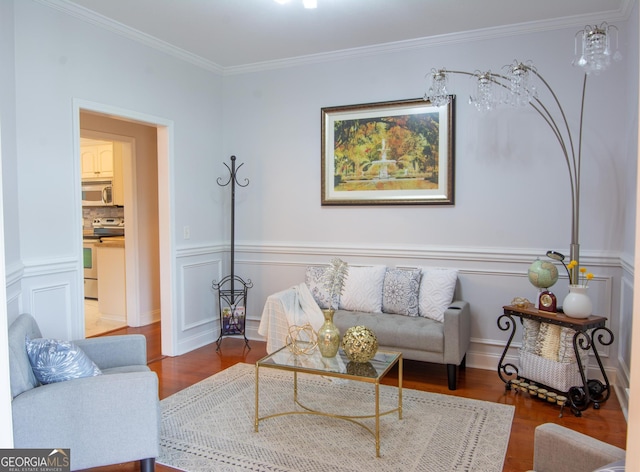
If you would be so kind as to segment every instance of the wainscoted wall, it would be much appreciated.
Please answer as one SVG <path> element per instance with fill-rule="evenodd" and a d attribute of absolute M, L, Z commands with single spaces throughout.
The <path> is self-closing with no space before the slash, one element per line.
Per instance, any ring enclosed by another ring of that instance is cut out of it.
<path fill-rule="evenodd" d="M 446 267 L 459 269 L 457 297 L 470 302 L 472 317 L 471 344 L 467 358 L 467 366 L 495 371 L 510 331 L 501 331 L 496 322 L 506 304 L 516 296 L 523 296 L 535 301 L 537 291 L 528 281 L 527 270 L 531 262 L 545 251 L 532 249 L 524 252 L 506 252 L 468 249 L 464 251 L 443 248 L 339 246 L 252 243 L 235 245 L 235 274 L 254 283 L 248 293 L 247 316 L 247 338 L 261 341 L 258 329 L 265 300 L 271 294 L 303 282 L 306 267 L 311 264 L 326 264 L 334 255 L 354 265 L 381 265 L 407 267 Z M 218 340 L 220 329 L 216 292 L 210 284 L 229 274 L 227 246 L 195 246 L 178 250 L 176 257 L 176 304 L 174 308 L 178 329 L 174 335 L 178 353 L 184 353 Z M 69 294 L 77 293 L 79 260 L 60 260 L 37 265 L 29 264 L 8 274 L 8 303 L 10 321 L 22 311 L 33 314 L 47 336 L 74 339 L 83 331 L 75 314 L 82 311 L 77 300 Z M 633 293 L 633 274 L 625 261 L 607 254 L 582 254 L 583 263 L 598 274 L 590 283 L 590 292 L 594 305 L 594 312 L 609 317 L 607 325 L 613 332 L 616 338 L 613 344 L 599 349 L 604 367 L 611 383 L 615 385 L 620 400 L 625 409 L 629 383 L 630 333 Z M 506 358 L 517 364 L 521 333 L 519 326 L 514 341 Z M 560 303 L 566 293 L 566 278 L 561 271 L 560 281 L 553 287 Z M 599 377 L 596 360 L 591 356 L 590 377 Z M 58 322 L 62 317 L 67 323 Z"/>
<path fill-rule="evenodd" d="M 390 266 L 413 267 L 425 266 L 458 268 L 459 274 L 458 297 L 470 302 L 472 315 L 472 340 L 467 359 L 468 366 L 495 371 L 510 331 L 502 331 L 497 325 L 497 319 L 502 313 L 502 306 L 508 304 L 516 296 L 523 296 L 533 301 L 537 298 L 537 290 L 528 282 L 527 271 L 530 263 L 545 252 L 533 250 L 525 252 L 454 251 L 443 248 L 370 247 L 302 246 L 291 243 L 286 245 L 236 245 L 236 274 L 252 280 L 254 287 L 249 290 L 247 314 L 247 334 L 250 339 L 262 339 L 257 333 L 264 302 L 269 295 L 304 281 L 306 265 L 327 263 L 334 255 L 354 265 L 367 265 L 382 264 Z M 589 284 L 595 312 L 609 317 L 607 325 L 613 332 L 616 338 L 613 344 L 599 349 L 609 380 L 628 387 L 628 375 L 618 376 L 618 363 L 625 363 L 618 351 L 621 337 L 628 344 L 628 331 L 617 315 L 625 299 L 630 303 L 632 286 L 627 279 L 621 282 L 623 273 L 619 259 L 606 254 L 583 254 L 582 263 L 598 274 Z M 560 272 L 561 278 L 554 288 L 560 303 L 567 292 L 567 277 Z M 519 327 L 507 358 L 517 363 L 521 332 Z M 592 369 L 591 376 L 597 376 L 597 371 Z M 591 367 L 598 366 L 592 358 Z"/>
<path fill-rule="evenodd" d="M 176 260 L 176 274 L 177 298 L 174 313 L 178 317 L 177 330 L 174 334 L 175 338 L 174 343 L 179 353 L 184 353 L 196 348 L 210 343 L 216 340 L 220 331 L 217 301 L 217 296 L 211 287 L 211 281 L 220 279 L 226 274 L 222 273 L 223 261 L 226 257 L 223 248 L 206 246 L 185 249 L 178 252 Z"/>

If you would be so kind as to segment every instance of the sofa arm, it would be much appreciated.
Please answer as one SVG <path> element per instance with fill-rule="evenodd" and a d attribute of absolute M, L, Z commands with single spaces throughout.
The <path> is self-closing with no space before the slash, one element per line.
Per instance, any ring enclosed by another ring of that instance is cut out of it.
<path fill-rule="evenodd" d="M 14 398 L 12 404 L 14 442 L 16 448 L 50 448 L 52 443 L 61 448 L 70 448 L 72 452 L 72 470 L 82 469 L 99 464 L 119 463 L 158 456 L 160 415 L 157 375 L 151 371 L 102 375 L 77 379 L 40 386 L 27 391 Z"/>
<path fill-rule="evenodd" d="M 468 302 L 459 300 L 451 303 L 444 313 L 444 363 L 447 364 L 459 365 L 464 358 L 468 349 L 470 341 L 470 307 Z"/>
<path fill-rule="evenodd" d="M 534 451 L 534 462 L 533 467 L 536 472 L 581 472 L 592 471 L 607 464 L 623 459 L 626 455 L 624 450 L 578 432 L 553 423 L 545 423 L 535 428 Z"/>
<path fill-rule="evenodd" d="M 84 351 L 91 360 L 93 360 L 100 369 L 104 369 L 132 365 L 147 365 L 146 340 L 145 335 L 135 334 L 127 335 L 107 336 L 77 340 L 73 342 Z"/>

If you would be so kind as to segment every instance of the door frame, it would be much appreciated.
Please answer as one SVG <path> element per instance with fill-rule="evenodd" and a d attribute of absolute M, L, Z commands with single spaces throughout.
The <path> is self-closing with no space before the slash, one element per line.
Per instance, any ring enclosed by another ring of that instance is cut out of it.
<path fill-rule="evenodd" d="M 155 127 L 157 131 L 158 188 L 160 283 L 161 324 L 161 353 L 170 356 L 177 355 L 177 331 L 175 312 L 175 285 L 173 281 L 175 272 L 175 248 L 171 230 L 174 226 L 173 183 L 171 178 L 174 159 L 173 147 L 174 125 L 173 121 L 147 114 L 81 99 L 73 99 L 73 119 L 74 159 L 76 168 L 80 169 L 80 110 L 99 113 L 113 118 Z M 129 213 L 125 205 L 125 219 L 128 233 L 132 234 L 134 240 L 137 240 L 136 214 L 137 208 L 132 208 Z M 131 290 L 136 290 L 138 282 L 138 272 L 137 259 L 134 252 L 135 272 L 130 273 L 127 267 L 127 278 L 131 275 L 134 280 Z M 79 227 L 82 222 L 82 209 L 79 205 L 76 211 L 76 220 Z M 79 264 L 78 277 L 78 286 L 83 286 L 83 277 L 82 264 Z M 76 187 L 77 194 L 81 194 L 81 180 L 77 178 Z M 77 297 L 84 297 L 83 292 L 79 289 Z M 132 191 L 133 182 L 129 182 L 129 191 Z M 78 324 L 84 328 L 84 318 Z M 82 255 L 81 244 L 77 254 Z M 135 250 L 137 242 L 134 241 L 132 250 Z M 127 292 L 131 286 L 127 281 Z M 137 309 L 137 290 L 135 297 Z M 135 153 L 129 161 L 135 159 Z M 125 181 L 125 193 L 128 185 Z M 83 318 L 78 311 L 78 317 Z M 78 306 L 82 305 L 81 299 Z M 116 140 L 126 142 L 121 139 Z"/>

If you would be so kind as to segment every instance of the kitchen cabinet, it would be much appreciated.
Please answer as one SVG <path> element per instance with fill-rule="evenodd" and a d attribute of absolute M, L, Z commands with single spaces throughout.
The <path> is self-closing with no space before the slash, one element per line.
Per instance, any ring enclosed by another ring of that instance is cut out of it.
<path fill-rule="evenodd" d="M 82 179 L 104 180 L 113 179 L 114 175 L 113 143 L 87 144 L 81 146 L 81 175 Z"/>
<path fill-rule="evenodd" d="M 103 317 L 107 319 L 126 322 L 127 320 L 126 305 L 126 290 L 124 237 L 116 237 L 112 238 L 103 238 L 101 243 L 97 245 L 98 271 L 98 305 L 99 311 Z"/>

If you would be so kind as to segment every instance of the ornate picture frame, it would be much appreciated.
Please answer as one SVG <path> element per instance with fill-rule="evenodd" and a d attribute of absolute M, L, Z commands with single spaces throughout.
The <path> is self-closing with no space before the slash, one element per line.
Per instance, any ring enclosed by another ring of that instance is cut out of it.
<path fill-rule="evenodd" d="M 454 205 L 454 109 L 455 97 L 451 95 L 451 101 L 448 105 L 437 107 L 422 99 L 413 99 L 398 101 L 321 108 L 322 147 L 321 152 L 321 205 Z"/>

